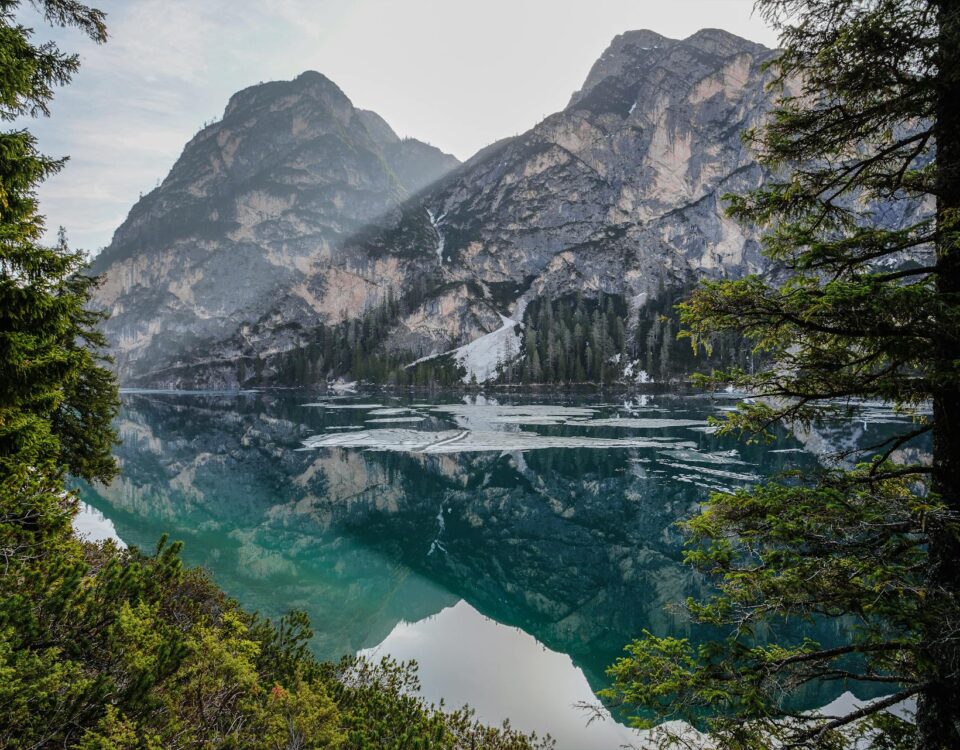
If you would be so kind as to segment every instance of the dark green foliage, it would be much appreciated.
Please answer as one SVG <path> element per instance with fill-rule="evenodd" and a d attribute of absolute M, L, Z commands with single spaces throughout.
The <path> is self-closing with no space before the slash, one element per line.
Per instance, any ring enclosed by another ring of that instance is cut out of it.
<path fill-rule="evenodd" d="M 52 247 L 41 244 L 44 220 L 37 212 L 36 185 L 62 168 L 65 161 L 39 155 L 33 136 L 25 130 L 0 132 L 0 461 L 5 472 L 23 465 L 50 467 L 64 465 L 78 475 L 90 478 L 107 478 L 114 472 L 109 424 L 118 407 L 116 387 L 102 366 L 103 360 L 89 350 L 103 342 L 95 327 L 101 316 L 84 309 L 95 281 L 82 275 L 86 265 L 82 253 L 70 251 L 61 232 L 60 241 Z M 53 86 L 67 82 L 78 67 L 78 57 L 61 53 L 55 46 L 34 44 L 29 30 L 17 24 L 11 14 L 20 3 L 6 1 L 0 9 L 0 44 L 4 61 L 0 75 L 0 118 L 9 121 L 24 115 L 47 114 Z M 49 0 L 36 5 L 54 23 L 77 26 L 99 41 L 106 39 L 102 13 L 75 2 Z"/>
<path fill-rule="evenodd" d="M 464 368 L 456 363 L 452 355 L 446 355 L 432 358 L 395 370 L 389 380 L 391 384 L 416 386 L 433 388 L 462 385 L 465 372 Z"/>
<path fill-rule="evenodd" d="M 678 304 L 689 298 L 693 290 L 687 286 L 659 289 L 657 296 L 638 311 L 636 326 L 632 334 L 633 340 L 627 354 L 628 358 L 637 362 L 654 379 L 664 381 L 689 378 L 696 373 L 705 373 L 717 368 L 737 367 L 752 372 L 763 359 L 757 357 L 749 340 L 737 332 L 730 331 L 713 334 L 710 351 L 696 351 L 678 334 L 682 328 L 678 312 Z"/>
<path fill-rule="evenodd" d="M 758 397 L 720 425 L 721 432 L 739 432 L 760 440 L 779 421 L 803 430 L 856 399 L 888 400 L 915 418 L 900 434 L 859 451 L 859 466 L 715 496 L 686 527 L 691 535 L 690 563 L 719 579 L 716 598 L 689 604 L 694 619 L 730 629 L 729 638 L 700 646 L 647 633 L 612 670 L 608 699 L 652 712 L 651 717 L 705 717 L 719 747 L 846 747 L 854 735 L 882 748 L 954 748 L 960 746 L 960 397 L 960 252 L 956 222 L 960 216 L 960 3 L 955 0 L 758 0 L 757 7 L 781 32 L 782 53 L 775 65 L 784 94 L 766 129 L 746 136 L 777 178 L 751 194 L 731 198 L 732 215 L 766 227 L 765 252 L 779 265 L 779 284 L 756 277 L 704 284 L 681 308 L 682 321 L 695 346 L 709 347 L 717 334 L 736 333 L 750 340 L 764 363 L 752 372 L 736 367 L 703 380 L 709 384 L 732 381 Z M 890 697 L 830 719 L 791 715 L 787 707 L 791 693 L 810 681 L 884 686 Z M 835 617 L 850 640 L 836 649 L 801 640 L 758 647 L 757 636 L 780 622 Z M 916 723 L 905 722 L 881 710 L 910 696 L 917 699 Z M 919 458 L 913 440 L 932 434 L 932 463 Z M 879 216 L 898 216 L 896 230 L 878 224 Z M 833 457 L 851 464 L 855 453 Z"/>
<path fill-rule="evenodd" d="M 306 336 L 308 343 L 282 354 L 272 363 L 276 370 L 276 382 L 282 385 L 316 385 L 341 377 L 391 385 L 444 386 L 460 382 L 463 372 L 450 358 L 431 359 L 410 367 L 423 353 L 385 350 L 383 344 L 392 327 L 404 316 L 421 304 L 426 295 L 426 285 L 421 285 L 397 299 L 391 291 L 383 303 L 369 310 L 359 319 L 346 320 L 331 326 L 317 326 Z M 257 384 L 261 376 L 255 372 L 252 383 Z M 245 380 L 237 373 L 241 383 Z M 243 375 L 247 375 L 245 364 Z"/>
<path fill-rule="evenodd" d="M 677 336 L 680 326 L 677 303 L 690 295 L 690 288 L 660 289 L 656 297 L 632 314 L 623 296 L 601 293 L 597 298 L 570 294 L 554 300 L 543 297 L 534 299 L 524 311 L 521 356 L 501 363 L 499 382 L 503 384 L 584 383 L 603 385 L 623 381 L 625 366 L 634 362 L 632 373 L 645 370 L 652 379 L 662 382 L 687 380 L 691 374 L 723 366 L 753 367 L 756 359 L 749 340 L 735 333 L 719 333 L 711 337 L 711 352 L 697 352 Z M 396 324 L 427 298 L 427 284 L 396 299 L 392 296 L 359 318 L 314 328 L 305 337 L 308 343 L 280 355 L 270 363 L 276 373 L 275 382 L 284 385 L 316 385 L 339 377 L 398 386 L 448 386 L 463 383 L 463 370 L 449 356 L 430 358 L 413 366 L 425 353 L 404 350 L 388 351 L 383 344 Z M 238 381 L 258 385 L 255 362 L 239 362 Z M 494 296 L 517 293 L 513 283 L 493 287 Z"/>
<path fill-rule="evenodd" d="M 631 378 L 623 372 L 630 362 L 632 378 L 642 369 L 654 380 L 662 382 L 687 380 L 691 374 L 719 366 L 753 366 L 754 360 L 749 342 L 737 334 L 719 334 L 713 338 L 715 345 L 708 355 L 699 354 L 676 335 L 680 327 L 676 304 L 690 295 L 690 288 L 659 289 L 657 296 L 632 313 L 622 295 L 601 294 L 596 298 L 568 294 L 555 300 L 540 297 L 532 301 L 525 310 L 522 331 L 523 347 L 521 359 L 501 367 L 500 383 L 593 383 L 603 385 Z"/>
<path fill-rule="evenodd" d="M 552 382 L 581 382 L 611 383 L 619 377 L 620 364 L 626 345 L 625 325 L 627 310 L 622 296 L 602 294 L 598 299 L 583 298 L 580 294 L 557 299 L 537 298 L 529 304 L 524 314 L 522 361 L 516 365 L 507 365 L 501 378 L 506 382 L 547 383 Z"/>
<path fill-rule="evenodd" d="M 904 656 L 922 642 L 925 633 L 944 613 L 926 601 L 923 568 L 929 536 L 916 520 L 938 513 L 938 505 L 916 494 L 902 477 L 876 477 L 868 464 L 853 472 L 830 472 L 814 487 L 795 481 L 768 485 L 727 495 L 715 494 L 703 512 L 683 525 L 692 539 L 686 561 L 719 580 L 719 595 L 706 602 L 689 601 L 687 606 L 697 622 L 734 629 L 726 640 L 695 646 L 687 640 L 649 635 L 628 647 L 628 654 L 609 670 L 616 686 L 605 694 L 613 701 L 653 709 L 653 715 L 634 719 L 639 726 L 648 726 L 651 718 L 667 716 L 696 720 L 713 713 L 707 724 L 725 747 L 752 748 L 801 741 L 801 746 L 843 746 L 843 733 L 824 728 L 824 722 L 783 722 L 791 715 L 779 701 L 814 679 L 856 684 L 887 683 L 900 701 L 920 689 L 915 664 Z M 787 612 L 791 619 L 838 617 L 852 640 L 826 650 L 811 640 L 758 645 L 767 624 L 783 621 Z M 873 717 L 896 726 L 904 736 L 912 735 L 909 726 L 887 717 Z M 868 735 L 874 727 L 869 721 L 854 730 Z"/>

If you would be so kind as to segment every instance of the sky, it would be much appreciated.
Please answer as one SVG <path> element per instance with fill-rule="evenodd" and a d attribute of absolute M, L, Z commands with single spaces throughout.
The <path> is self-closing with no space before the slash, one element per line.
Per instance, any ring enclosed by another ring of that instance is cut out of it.
<path fill-rule="evenodd" d="M 40 201 L 51 234 L 63 225 L 71 245 L 96 253 L 110 238 L 139 196 L 159 185 L 191 137 L 207 122 L 220 118 L 231 93 L 262 81 L 293 78 L 305 70 L 318 70 L 338 84 L 356 106 L 377 111 L 400 136 L 416 137 L 464 160 L 498 138 L 523 132 L 551 113 L 562 109 L 614 36 L 628 30 L 647 28 L 672 38 L 683 38 L 706 26 L 720 28 L 774 47 L 776 36 L 752 10 L 754 0 L 98 0 L 86 0 L 107 13 L 109 41 L 99 47 L 74 30 L 51 29 L 27 7 L 18 18 L 36 31 L 36 40 L 55 39 L 63 50 L 81 54 L 81 69 L 71 84 L 57 92 L 50 119 L 14 123 L 34 131 L 45 154 L 71 157 L 65 169 L 39 189 Z"/>

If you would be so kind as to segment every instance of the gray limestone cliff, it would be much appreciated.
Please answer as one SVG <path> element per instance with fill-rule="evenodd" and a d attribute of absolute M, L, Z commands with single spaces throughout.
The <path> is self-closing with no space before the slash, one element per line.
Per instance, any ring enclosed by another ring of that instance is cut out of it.
<path fill-rule="evenodd" d="M 703 30 L 684 40 L 671 40 L 649 31 L 628 32 L 614 39 L 563 111 L 549 116 L 525 134 L 495 143 L 455 169 L 453 159 L 415 140 L 400 141 L 380 117 L 354 108 L 339 89 L 318 73 L 254 87 L 233 96 L 222 121 L 198 133 L 161 187 L 139 202 L 96 264 L 107 276 L 98 301 L 113 313 L 106 326 L 124 383 L 172 386 L 226 386 L 275 381 L 283 354 L 316 342 L 319 330 L 387 308 L 368 347 L 409 359 L 441 353 L 491 335 L 505 355 L 518 350 L 502 333 L 533 299 L 574 293 L 622 295 L 633 315 L 663 289 L 688 284 L 700 277 L 736 276 L 762 268 L 756 238 L 724 216 L 722 195 L 759 186 L 765 177 L 739 136 L 761 122 L 773 101 L 762 66 L 775 52 L 721 30 Z M 330 365 L 323 376 L 351 375 Z"/>
<path fill-rule="evenodd" d="M 337 244 L 458 164 L 456 159 L 423 142 L 399 138 L 376 113 L 357 109 L 335 84 L 317 72 L 305 72 L 293 81 L 270 82 L 240 91 L 231 98 L 220 121 L 204 128 L 188 143 L 166 179 L 134 206 L 110 243 L 95 260 L 94 271 L 105 276 L 95 302 L 111 313 L 106 329 L 122 380 L 163 371 L 197 346 L 230 338 L 248 321 L 260 318 L 282 294 L 297 293 L 319 264 L 338 264 Z M 355 299 L 331 305 L 331 314 L 350 311 Z"/>

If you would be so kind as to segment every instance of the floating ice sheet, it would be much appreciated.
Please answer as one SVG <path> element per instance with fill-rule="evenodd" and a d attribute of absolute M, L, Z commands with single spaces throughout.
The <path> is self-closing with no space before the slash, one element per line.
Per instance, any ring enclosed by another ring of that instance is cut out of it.
<path fill-rule="evenodd" d="M 568 420 L 566 424 L 578 426 L 593 427 L 615 427 L 633 429 L 660 429 L 690 427 L 698 427 L 707 425 L 706 420 L 679 419 L 669 418 L 628 418 L 613 417 L 585 420 Z"/>
<path fill-rule="evenodd" d="M 451 430 L 432 432 L 398 428 L 385 428 L 348 433 L 325 434 L 307 438 L 304 442 L 306 448 L 324 448 L 328 447 L 361 448 L 372 450 L 420 453 L 447 454 L 466 452 L 504 452 L 556 448 L 612 449 L 617 448 L 686 448 L 695 447 L 690 443 L 681 442 L 668 438 L 659 439 L 635 437 L 610 438 L 548 436 L 524 431 L 514 432 Z"/>
<path fill-rule="evenodd" d="M 316 402 L 304 404 L 302 406 L 311 407 L 321 407 L 331 409 L 376 409 L 383 408 L 386 405 L 374 403 L 344 403 L 328 401 Z"/>
<path fill-rule="evenodd" d="M 728 464 L 751 465 L 749 463 L 739 459 L 736 451 L 722 452 L 709 452 L 694 450 L 678 449 L 671 449 L 660 451 L 659 454 L 668 458 L 696 463 L 719 464 L 723 465 Z"/>
<path fill-rule="evenodd" d="M 545 426 L 553 426 L 571 424 L 563 418 L 555 418 L 547 416 L 518 415 L 512 416 L 499 416 L 490 418 L 485 421 L 492 425 L 499 424 Z"/>
<path fill-rule="evenodd" d="M 671 478 L 677 481 L 689 483 L 708 490 L 712 492 L 716 492 L 733 493 L 735 489 L 711 482 L 704 481 L 702 476 L 690 474 L 682 474 L 671 477 Z"/>
<path fill-rule="evenodd" d="M 502 405 L 488 402 L 473 404 L 450 404 L 438 405 L 431 407 L 432 411 L 448 414 L 452 416 L 479 416 L 487 420 L 498 418 L 525 417 L 535 417 L 561 419 L 580 418 L 591 418 L 596 412 L 595 408 L 557 405 L 531 404 L 525 405 Z"/>
<path fill-rule="evenodd" d="M 538 404 L 516 405 L 500 405 L 494 400 L 478 396 L 474 402 L 438 405 L 430 407 L 431 412 L 451 418 L 460 428 L 478 431 L 504 429 L 506 425 L 534 425 L 547 426 L 564 424 L 568 419 L 592 417 L 596 412 L 593 408 Z"/>
<path fill-rule="evenodd" d="M 427 418 L 424 416 L 407 416 L 405 417 L 387 417 L 370 419 L 364 420 L 368 423 L 402 423 L 421 422 Z"/>
<path fill-rule="evenodd" d="M 755 482 L 761 479 L 759 475 L 751 473 L 744 473 L 734 472 L 683 463 L 674 462 L 662 460 L 658 463 L 688 472 L 693 472 L 745 482 Z"/>
<path fill-rule="evenodd" d="M 503 405 L 488 403 L 439 405 L 431 407 L 432 411 L 448 415 L 461 420 L 480 420 L 492 424 L 567 425 L 581 427 L 615 427 L 631 429 L 658 429 L 688 427 L 701 427 L 707 425 L 707 421 L 702 419 L 621 417 L 610 417 L 594 418 L 598 409 L 591 407 L 535 404 L 527 405 Z"/>

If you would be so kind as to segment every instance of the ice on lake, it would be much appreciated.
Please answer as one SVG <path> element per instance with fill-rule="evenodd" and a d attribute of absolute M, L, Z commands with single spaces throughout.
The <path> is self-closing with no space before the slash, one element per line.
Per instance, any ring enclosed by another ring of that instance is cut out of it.
<path fill-rule="evenodd" d="M 602 438 L 571 436 L 553 436 L 524 431 L 512 432 L 469 430 L 424 431 L 405 429 L 374 429 L 356 432 L 318 435 L 307 438 L 303 443 L 306 448 L 364 448 L 370 450 L 443 454 L 492 451 L 499 452 L 522 451 L 539 449 L 586 448 L 696 448 L 693 444 L 670 438 L 648 438 L 638 437 Z"/>

